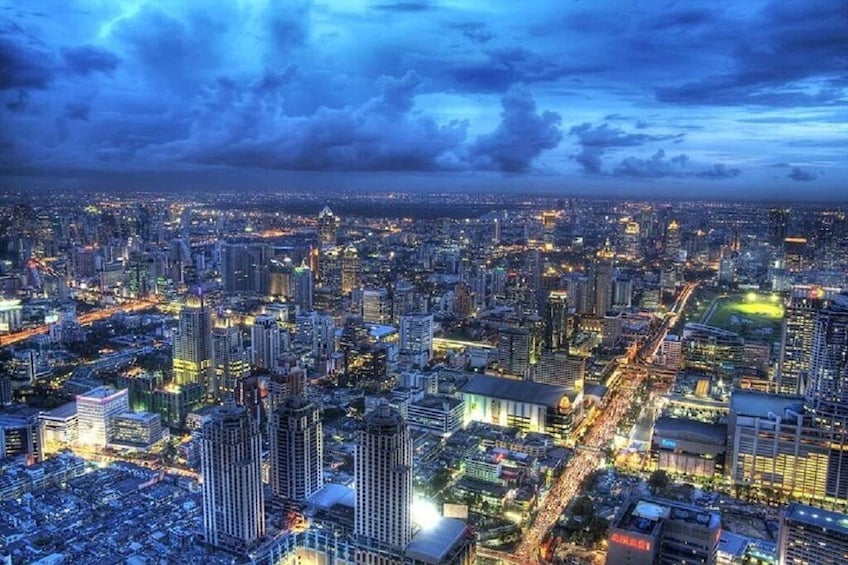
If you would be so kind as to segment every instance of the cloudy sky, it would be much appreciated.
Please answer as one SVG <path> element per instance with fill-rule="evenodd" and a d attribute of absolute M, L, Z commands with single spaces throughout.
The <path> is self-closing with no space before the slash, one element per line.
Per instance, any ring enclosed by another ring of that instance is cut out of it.
<path fill-rule="evenodd" d="M 299 187 L 312 190 L 343 188 L 463 188 L 597 194 L 719 196 L 848 200 L 848 4 L 845 0 L 709 1 L 622 0 L 464 1 L 274 1 L 0 0 L 0 187 L 149 186 Z"/>

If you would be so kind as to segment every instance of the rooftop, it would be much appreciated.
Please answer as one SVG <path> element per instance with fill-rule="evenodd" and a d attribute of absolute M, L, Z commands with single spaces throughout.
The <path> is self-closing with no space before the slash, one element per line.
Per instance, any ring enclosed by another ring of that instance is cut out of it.
<path fill-rule="evenodd" d="M 770 414 L 778 415 L 782 417 L 788 408 L 798 412 L 803 410 L 803 397 L 792 395 L 773 394 L 749 390 L 734 390 L 731 396 L 730 407 L 732 411 L 749 416 L 768 418 Z"/>
<path fill-rule="evenodd" d="M 462 393 L 479 395 L 552 407 L 558 407 L 563 397 L 568 396 L 570 390 L 565 387 L 483 375 L 474 375 L 462 389 Z"/>
<path fill-rule="evenodd" d="M 844 534 L 848 534 L 848 515 L 830 511 L 798 503 L 790 503 L 785 510 L 784 515 L 786 519 L 814 526 L 828 529 L 838 531 Z"/>
<path fill-rule="evenodd" d="M 663 416 L 656 419 L 654 433 L 668 438 L 687 439 L 723 444 L 727 441 L 727 426 L 724 424 L 713 424 L 685 418 L 674 418 Z"/>
<path fill-rule="evenodd" d="M 462 538 L 466 534 L 468 527 L 462 520 L 450 518 L 440 518 L 435 524 L 419 531 L 408 545 L 405 551 L 405 556 L 422 562 L 435 564 L 442 563 L 449 552 Z"/>

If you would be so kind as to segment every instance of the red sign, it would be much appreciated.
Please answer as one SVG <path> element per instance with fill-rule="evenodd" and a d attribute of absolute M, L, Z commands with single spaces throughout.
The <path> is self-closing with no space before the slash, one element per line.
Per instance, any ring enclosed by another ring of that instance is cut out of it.
<path fill-rule="evenodd" d="M 616 532 L 611 535 L 610 540 L 615 543 L 634 549 L 641 551 L 651 551 L 651 544 L 649 541 L 629 536 L 621 533 Z"/>

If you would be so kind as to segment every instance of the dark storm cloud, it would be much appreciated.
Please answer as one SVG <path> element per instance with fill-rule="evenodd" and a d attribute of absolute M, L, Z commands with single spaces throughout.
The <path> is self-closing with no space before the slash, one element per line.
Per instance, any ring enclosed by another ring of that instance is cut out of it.
<path fill-rule="evenodd" d="M 740 35 L 732 55 L 733 69 L 729 72 L 712 75 L 677 86 L 661 87 L 655 91 L 658 101 L 682 104 L 797 106 L 823 105 L 846 102 L 844 90 L 836 85 L 818 88 L 815 92 L 794 83 L 810 78 L 844 76 L 848 68 L 845 55 L 848 51 L 848 3 L 840 0 L 812 0 L 798 3 L 776 1 L 769 4 L 752 24 L 747 33 Z"/>
<path fill-rule="evenodd" d="M 803 182 L 808 181 L 812 181 L 819 177 L 817 174 L 804 170 L 799 167 L 794 167 L 791 172 L 786 177 L 792 180 Z"/>
<path fill-rule="evenodd" d="M 379 81 L 381 94 L 354 108 L 331 109 L 323 107 L 309 117 L 293 117 L 280 114 L 267 95 L 253 89 L 244 90 L 232 82 L 222 82 L 205 105 L 205 110 L 193 127 L 192 138 L 184 159 L 196 163 L 292 170 L 414 170 L 426 171 L 460 168 L 464 166 L 456 152 L 460 150 L 465 138 L 466 122 L 454 122 L 439 126 L 430 117 L 413 115 L 410 111 L 421 78 L 410 72 L 401 77 L 382 77 Z"/>
<path fill-rule="evenodd" d="M 374 6 L 373 7 L 378 10 L 390 12 L 412 13 L 419 12 L 424 12 L 434 8 L 434 6 L 427 2 L 421 2 L 409 1 L 405 2 L 382 3 Z"/>
<path fill-rule="evenodd" d="M 19 112 L 25 109 L 28 103 L 30 97 L 27 91 L 19 89 L 13 99 L 9 100 L 5 105 L 8 110 L 12 112 Z"/>
<path fill-rule="evenodd" d="M 502 92 L 517 83 L 529 84 L 540 82 L 551 82 L 571 73 L 592 72 L 592 68 L 584 66 L 567 67 L 557 62 L 555 58 L 541 55 L 522 47 L 497 48 L 485 51 L 486 60 L 456 64 L 448 70 L 449 82 L 464 90 L 487 92 Z"/>
<path fill-rule="evenodd" d="M 51 79 L 53 74 L 51 62 L 48 54 L 38 49 L 25 45 L 7 37 L 0 37 L 0 90 L 28 88 L 42 89 L 46 88 Z"/>
<path fill-rule="evenodd" d="M 65 105 L 64 116 L 69 119 L 75 120 L 88 121 L 90 113 L 90 106 L 86 103 L 69 103 Z"/>
<path fill-rule="evenodd" d="M 713 10 L 698 8 L 691 8 L 687 9 L 674 11 L 651 18 L 645 23 L 645 27 L 656 32 L 670 29 L 681 28 L 688 28 L 713 23 L 716 19 L 717 15 Z"/>
<path fill-rule="evenodd" d="M 582 167 L 584 172 L 591 174 L 602 174 L 603 157 L 607 150 L 611 148 L 634 146 L 639 146 L 649 142 L 664 141 L 679 141 L 685 139 L 685 134 L 654 135 L 643 133 L 628 133 L 619 128 L 611 127 L 607 122 L 597 127 L 589 123 L 584 123 L 578 126 L 573 126 L 569 131 L 569 135 L 575 135 L 581 148 L 580 152 L 573 157 Z"/>
<path fill-rule="evenodd" d="M 487 28 L 486 24 L 482 22 L 462 22 L 464 23 L 455 24 L 451 27 L 460 31 L 466 38 L 475 43 L 484 44 L 492 40 L 494 36 Z"/>
<path fill-rule="evenodd" d="M 527 171 L 542 151 L 556 148 L 563 137 L 559 126 L 562 119 L 558 113 L 547 111 L 537 114 L 535 102 L 529 92 L 521 88 L 513 88 L 502 99 L 503 110 L 501 114 L 501 122 L 495 131 L 490 134 L 479 137 L 471 149 L 472 164 L 477 168 L 492 169 L 511 173 Z"/>
<path fill-rule="evenodd" d="M 107 50 L 93 46 L 81 46 L 78 47 L 62 49 L 61 53 L 68 71 L 74 74 L 85 75 L 95 72 L 109 73 L 115 70 L 121 60 L 115 54 Z"/>
<path fill-rule="evenodd" d="M 723 164 L 714 164 L 708 167 L 693 166 L 687 155 L 681 154 L 674 157 L 666 158 L 664 150 L 660 149 L 654 155 L 647 159 L 632 157 L 625 158 L 616 168 L 613 173 L 616 176 L 644 178 L 657 178 L 672 177 L 676 178 L 693 177 L 712 179 L 722 179 L 735 177 L 740 174 L 739 169 L 727 167 Z"/>

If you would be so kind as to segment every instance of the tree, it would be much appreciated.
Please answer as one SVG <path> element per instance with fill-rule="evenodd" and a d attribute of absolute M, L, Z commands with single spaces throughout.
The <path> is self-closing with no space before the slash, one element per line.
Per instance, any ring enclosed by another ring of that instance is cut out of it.
<path fill-rule="evenodd" d="M 662 470 L 655 470 L 650 476 L 648 480 L 648 484 L 653 494 L 657 494 L 665 489 L 669 486 L 670 480 L 666 471 Z"/>

